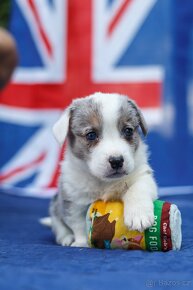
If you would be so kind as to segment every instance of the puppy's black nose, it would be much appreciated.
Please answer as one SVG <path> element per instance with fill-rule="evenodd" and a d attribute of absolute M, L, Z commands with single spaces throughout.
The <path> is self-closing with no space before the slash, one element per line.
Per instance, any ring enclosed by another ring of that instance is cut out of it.
<path fill-rule="evenodd" d="M 110 156 L 109 159 L 109 163 L 110 163 L 112 168 L 114 169 L 118 169 L 122 167 L 123 165 L 124 159 L 122 155 L 117 157 Z"/>

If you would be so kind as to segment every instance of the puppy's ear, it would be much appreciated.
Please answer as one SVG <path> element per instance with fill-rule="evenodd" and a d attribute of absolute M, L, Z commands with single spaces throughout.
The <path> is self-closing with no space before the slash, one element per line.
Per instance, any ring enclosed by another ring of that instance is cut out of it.
<path fill-rule="evenodd" d="M 53 129 L 53 133 L 55 138 L 61 146 L 62 146 L 67 136 L 69 128 L 69 122 L 71 114 L 71 107 L 68 107 L 64 112 L 57 122 L 54 124 Z"/>
<path fill-rule="evenodd" d="M 136 103 L 132 100 L 128 100 L 129 104 L 136 110 L 137 115 L 139 119 L 139 124 L 144 135 L 145 136 L 147 135 L 148 131 L 147 125 L 143 115 L 142 115 L 141 111 L 138 107 Z"/>

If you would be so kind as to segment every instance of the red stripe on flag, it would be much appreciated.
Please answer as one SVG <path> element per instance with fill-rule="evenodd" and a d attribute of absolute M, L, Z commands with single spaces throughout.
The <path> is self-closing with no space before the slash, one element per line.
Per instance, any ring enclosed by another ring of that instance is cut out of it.
<path fill-rule="evenodd" d="M 43 152 L 40 156 L 31 162 L 25 165 L 18 167 L 3 175 L 0 175 L 0 182 L 1 182 L 9 178 L 13 177 L 13 176 L 23 172 L 24 171 L 31 168 L 36 165 L 40 163 L 44 160 L 46 156 L 46 152 Z"/>
<path fill-rule="evenodd" d="M 154 82 L 142 83 L 144 82 L 123 84 L 119 83 L 115 84 L 109 83 L 96 85 L 96 84 L 89 83 L 83 80 L 80 84 L 78 80 L 76 85 L 70 82 L 68 85 L 39 84 L 40 85 L 12 84 L 10 85 L 0 93 L 0 104 L 11 106 L 24 108 L 31 109 L 60 109 L 65 107 L 70 104 L 72 99 L 75 98 L 86 96 L 97 91 L 109 93 L 114 92 L 127 95 L 131 98 L 135 100 L 139 106 L 143 108 L 150 107 L 155 108 L 160 107 L 161 103 L 162 87 L 162 83 L 158 82 Z M 81 68 L 79 72 L 81 76 Z"/>
<path fill-rule="evenodd" d="M 115 16 L 110 23 L 108 27 L 107 35 L 108 33 L 108 35 L 112 34 L 112 33 L 115 28 L 117 24 L 120 20 L 120 19 L 123 15 L 125 11 L 125 10 L 128 6 L 129 5 L 131 4 L 132 0 L 125 0 L 119 9 Z"/>
<path fill-rule="evenodd" d="M 48 38 L 47 37 L 45 32 L 42 26 L 40 18 L 37 10 L 33 0 L 28 0 L 29 5 L 31 9 L 35 19 L 36 20 L 39 31 L 44 43 L 46 48 L 49 55 L 52 56 L 53 54 L 53 52 L 51 44 Z"/>
<path fill-rule="evenodd" d="M 61 162 L 64 158 L 66 147 L 66 142 L 65 142 L 62 147 L 58 157 L 58 164 L 53 174 L 52 179 L 48 185 L 47 184 L 47 188 L 53 188 L 57 187 L 58 183 L 58 179 L 60 175 L 60 168 L 61 164 L 60 164 Z"/>

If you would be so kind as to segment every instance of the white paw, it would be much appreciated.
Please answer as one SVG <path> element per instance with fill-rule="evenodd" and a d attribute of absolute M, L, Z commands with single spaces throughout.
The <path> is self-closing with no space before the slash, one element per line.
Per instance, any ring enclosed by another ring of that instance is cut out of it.
<path fill-rule="evenodd" d="M 88 247 L 88 245 L 86 239 L 82 238 L 84 239 L 77 239 L 70 245 L 73 247 Z"/>
<path fill-rule="evenodd" d="M 64 246 L 70 246 L 72 243 L 74 239 L 74 236 L 72 234 L 68 234 L 64 236 L 59 236 L 61 235 L 56 236 L 56 240 L 57 244 Z"/>
<path fill-rule="evenodd" d="M 149 206 L 129 206 L 125 206 L 124 213 L 124 222 L 127 227 L 131 230 L 136 230 L 142 232 L 146 229 L 152 226 L 154 222 L 154 217 L 153 204 Z"/>

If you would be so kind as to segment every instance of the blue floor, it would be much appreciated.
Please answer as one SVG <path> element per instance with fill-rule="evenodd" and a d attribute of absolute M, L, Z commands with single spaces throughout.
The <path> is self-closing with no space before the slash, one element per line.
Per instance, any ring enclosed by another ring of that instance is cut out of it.
<path fill-rule="evenodd" d="M 55 290 L 62 289 L 66 290 L 71 289 L 76 290 L 139 289 L 157 288 L 158 289 L 193 289 L 193 195 L 175 196 L 168 196 L 167 200 L 177 204 L 182 212 L 183 224 L 183 243 L 181 251 L 177 252 L 172 251 L 165 253 L 153 253 L 141 251 L 107 250 L 103 250 L 63 247 L 59 246 L 54 243 L 54 238 L 50 230 L 41 226 L 38 222 L 39 217 L 47 216 L 48 200 L 44 200 L 32 198 L 26 198 L 7 195 L 2 193 L 0 196 L 0 290 L 19 289 L 29 290 L 38 289 Z"/>

